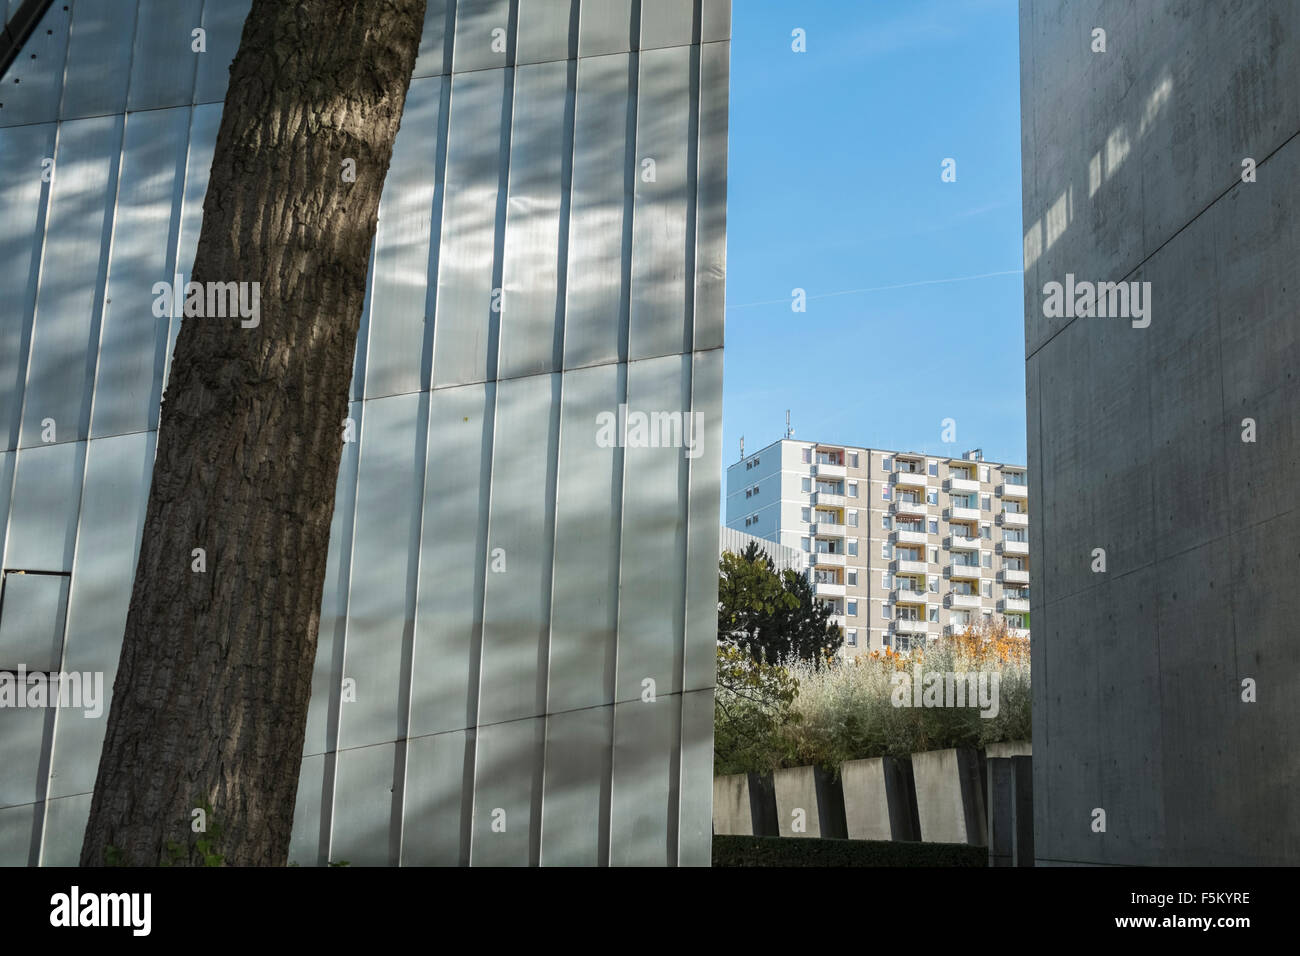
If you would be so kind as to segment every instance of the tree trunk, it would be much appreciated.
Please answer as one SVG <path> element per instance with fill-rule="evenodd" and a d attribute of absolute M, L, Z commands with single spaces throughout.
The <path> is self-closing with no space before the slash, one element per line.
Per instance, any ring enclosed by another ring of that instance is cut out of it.
<path fill-rule="evenodd" d="M 253 0 L 234 62 L 204 205 L 204 215 L 191 282 L 258 282 L 258 318 L 192 317 L 182 322 L 164 400 L 143 539 L 81 863 L 284 865 L 287 857 L 315 655 L 326 558 L 350 379 L 378 206 L 421 36 L 426 0 Z M 203 810 L 207 832 L 193 832 L 194 810 Z M 345 175 L 345 160 L 355 160 L 355 182 Z"/>

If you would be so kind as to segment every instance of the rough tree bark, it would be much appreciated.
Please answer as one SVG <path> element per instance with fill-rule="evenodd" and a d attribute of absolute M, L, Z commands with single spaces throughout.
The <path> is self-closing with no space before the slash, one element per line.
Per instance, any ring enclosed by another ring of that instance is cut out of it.
<path fill-rule="evenodd" d="M 165 394 L 142 545 L 81 860 L 82 865 L 203 864 L 190 823 L 193 809 L 210 806 L 206 852 L 230 865 L 286 864 L 316 646 L 319 613 L 348 390 L 380 197 L 422 33 L 426 0 L 254 0 L 231 71 L 191 282 L 259 282 L 260 324 L 249 328 L 238 318 L 186 318 L 181 325 Z M 205 549 L 206 571 L 194 571 L 196 548 Z M 344 159 L 355 160 L 355 182 L 343 176 Z"/>

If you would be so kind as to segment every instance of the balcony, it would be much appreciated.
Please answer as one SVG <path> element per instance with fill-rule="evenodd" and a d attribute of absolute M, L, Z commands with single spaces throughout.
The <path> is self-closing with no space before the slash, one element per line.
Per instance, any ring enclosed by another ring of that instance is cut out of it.
<path fill-rule="evenodd" d="M 1028 522 L 1028 513 L 1004 512 L 1000 515 L 1000 521 L 1005 527 L 1022 528 L 1027 528 Z"/>
<path fill-rule="evenodd" d="M 1028 495 L 1027 490 L 1027 485 L 1021 484 L 1001 483 L 997 488 L 997 493 L 1000 497 L 1021 500 L 1027 500 Z"/>
<path fill-rule="evenodd" d="M 895 531 L 893 540 L 897 544 L 925 545 L 927 542 L 927 537 L 926 533 L 921 531 L 900 530 Z"/>
<path fill-rule="evenodd" d="M 829 624 L 841 628 L 845 628 L 845 615 L 834 613 L 828 617 L 827 622 Z"/>
<path fill-rule="evenodd" d="M 898 603 L 919 604 L 925 603 L 927 592 L 909 587 L 897 587 L 892 592 L 894 601 Z"/>
<path fill-rule="evenodd" d="M 980 597 L 976 594 L 961 594 L 954 592 L 949 594 L 948 598 L 948 606 L 952 608 L 965 609 L 978 609 L 980 606 Z"/>
<path fill-rule="evenodd" d="M 958 506 L 953 505 L 945 513 L 945 517 L 951 521 L 977 521 L 981 518 L 979 509 L 970 507 Z"/>
<path fill-rule="evenodd" d="M 950 477 L 947 481 L 946 488 L 949 492 L 958 494 L 977 493 L 980 491 L 980 483 L 973 479 L 958 477 Z"/>
<path fill-rule="evenodd" d="M 842 553 L 820 552 L 813 552 L 811 555 L 811 562 L 814 566 L 831 567 L 844 567 L 846 563 L 846 556 Z"/>
<path fill-rule="evenodd" d="M 951 550 L 978 550 L 979 546 L 979 539 L 956 534 L 950 534 L 945 542 L 945 546 Z"/>
<path fill-rule="evenodd" d="M 923 500 L 917 501 L 897 500 L 893 502 L 892 512 L 896 515 L 926 515 L 927 503 Z"/>
<path fill-rule="evenodd" d="M 843 598 L 846 594 L 846 586 L 842 583 L 820 582 L 813 582 L 814 596 L 821 598 Z"/>
<path fill-rule="evenodd" d="M 1021 639 L 1030 639 L 1030 629 L 1026 628 L 1009 628 L 1008 631 L 1009 636 Z"/>
<path fill-rule="evenodd" d="M 968 622 L 952 622 L 945 626 L 944 633 L 951 636 L 959 635 L 965 633 L 967 629 L 974 625 Z"/>
<path fill-rule="evenodd" d="M 1000 573 L 999 577 L 1004 584 L 1011 585 L 1029 585 L 1029 570 L 1004 569 Z"/>
<path fill-rule="evenodd" d="M 816 491 L 811 496 L 811 504 L 815 506 L 844 508 L 847 504 L 845 496 L 840 494 L 821 491 Z"/>
<path fill-rule="evenodd" d="M 846 477 L 846 467 L 842 465 L 823 463 L 817 463 L 812 465 L 811 470 L 811 474 L 816 477 L 831 478 L 839 478 L 841 479 Z"/>
<path fill-rule="evenodd" d="M 1012 598 L 1008 597 L 1003 599 L 999 602 L 999 610 L 1003 612 L 1022 613 L 1026 613 L 1030 611 L 1030 601 L 1026 598 Z"/>
<path fill-rule="evenodd" d="M 928 633 L 928 625 L 927 621 L 900 619 L 895 621 L 895 632 L 901 634 L 921 634 L 923 635 Z"/>
<path fill-rule="evenodd" d="M 979 579 L 981 576 L 981 568 L 977 565 L 965 565 L 957 563 L 949 563 L 947 570 L 949 578 L 958 579 Z"/>
<path fill-rule="evenodd" d="M 1029 551 L 1029 545 L 1027 541 L 1017 541 L 1003 540 L 1001 547 L 1002 553 L 1009 555 L 1028 555 Z"/>
<path fill-rule="evenodd" d="M 926 574 L 928 570 L 928 564 L 924 561 L 905 559 L 895 559 L 892 563 L 892 570 L 896 573 Z"/>
<path fill-rule="evenodd" d="M 823 522 L 818 522 L 810 526 L 810 535 L 815 536 L 844 537 L 846 533 L 846 527 L 843 523 Z"/>
<path fill-rule="evenodd" d="M 899 471 L 894 473 L 893 483 L 898 487 L 917 488 L 924 489 L 927 484 L 927 475 L 923 472 L 912 473 Z"/>

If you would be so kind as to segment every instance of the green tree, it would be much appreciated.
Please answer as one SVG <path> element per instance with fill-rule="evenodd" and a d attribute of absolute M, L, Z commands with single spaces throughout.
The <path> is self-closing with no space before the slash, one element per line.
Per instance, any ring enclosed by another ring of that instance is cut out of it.
<path fill-rule="evenodd" d="M 829 622 L 831 610 L 814 599 L 812 587 L 805 576 L 788 568 L 778 573 L 772 560 L 756 543 L 750 542 L 740 555 L 724 551 L 719 563 L 719 641 L 745 650 L 758 661 L 779 662 L 794 658 L 818 665 L 838 650 L 843 640 L 842 630 Z"/>
<path fill-rule="evenodd" d="M 715 692 L 714 773 L 722 775 L 752 771 L 767 772 L 778 767 L 782 756 L 780 729 L 791 717 L 791 708 L 797 695 L 798 684 L 785 668 L 757 660 L 747 652 L 731 644 L 720 644 L 717 650 L 717 686 Z"/>

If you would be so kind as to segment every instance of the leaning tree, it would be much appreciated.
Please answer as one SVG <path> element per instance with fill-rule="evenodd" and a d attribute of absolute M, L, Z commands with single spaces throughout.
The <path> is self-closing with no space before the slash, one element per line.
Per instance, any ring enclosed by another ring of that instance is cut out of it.
<path fill-rule="evenodd" d="M 317 640 L 318 620 L 349 385 L 378 207 L 421 36 L 427 0 L 253 0 L 233 64 L 207 190 L 192 283 L 257 283 L 260 322 L 196 317 L 182 322 L 166 387 L 139 560 L 81 859 L 82 865 L 205 863 L 282 865 L 286 862 Z M 220 822 L 220 846 L 198 839 L 189 823 L 196 808 Z"/>

